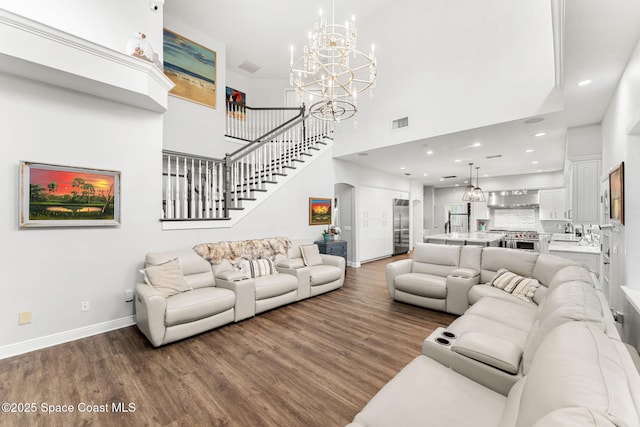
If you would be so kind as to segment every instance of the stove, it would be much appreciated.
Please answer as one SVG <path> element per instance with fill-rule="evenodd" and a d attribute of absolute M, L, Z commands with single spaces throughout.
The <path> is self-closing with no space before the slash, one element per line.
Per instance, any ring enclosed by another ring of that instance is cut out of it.
<path fill-rule="evenodd" d="M 508 248 L 526 250 L 528 251 L 539 252 L 539 232 L 528 230 L 524 231 L 516 230 L 495 230 L 494 228 L 493 232 L 501 232 L 505 234 L 505 237 L 503 246 Z"/>

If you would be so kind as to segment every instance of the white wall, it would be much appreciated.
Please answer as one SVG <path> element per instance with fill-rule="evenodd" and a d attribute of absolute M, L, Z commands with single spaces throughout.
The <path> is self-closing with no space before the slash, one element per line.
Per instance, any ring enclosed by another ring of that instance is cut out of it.
<path fill-rule="evenodd" d="M 567 160 L 572 161 L 577 161 L 596 157 L 599 158 L 602 154 L 602 129 L 600 124 L 586 125 L 588 126 L 573 127 L 568 129 L 566 138 L 567 144 Z"/>
<path fill-rule="evenodd" d="M 640 206 L 640 187 L 634 184 L 640 181 L 640 120 L 640 99 L 634 95 L 640 92 L 640 45 L 637 45 L 628 63 L 619 85 L 602 122 L 602 138 L 603 142 L 602 159 L 602 170 L 604 175 L 623 161 L 625 162 L 624 179 L 625 215 L 626 221 L 625 225 L 618 224 L 617 232 L 611 233 L 611 246 L 617 248 L 617 253 L 611 254 L 611 273 L 609 293 L 609 304 L 619 311 L 631 310 L 631 306 L 626 302 L 620 286 L 625 285 L 634 289 L 640 289 L 640 272 L 635 266 L 635 261 L 640 259 L 640 223 L 637 216 Z M 638 314 L 625 316 L 625 323 L 622 327 L 623 339 L 634 344 L 637 348 L 640 342 L 640 325 L 637 321 Z"/>
<path fill-rule="evenodd" d="M 0 357 L 130 323 L 134 312 L 133 303 L 124 301 L 124 291 L 135 287 L 146 252 L 192 247 L 196 243 L 255 238 L 281 235 L 293 238 L 319 238 L 323 226 L 309 227 L 308 222 L 308 197 L 333 197 L 333 167 L 330 150 L 318 156 L 315 161 L 232 228 L 210 230 L 162 231 L 160 223 L 163 126 L 171 128 L 163 140 L 179 151 L 202 150 L 204 155 L 208 148 L 189 145 L 193 140 L 213 144 L 224 136 L 222 125 L 215 122 L 225 108 L 213 110 L 175 98 L 170 98 L 168 114 L 162 115 L 0 73 L 0 114 L 3 118 L 3 138 L 5 145 L 0 161 L 0 188 L 5 196 L 5 209 L 0 210 L 1 259 L 5 294 L 0 303 Z M 19 164 L 21 160 L 121 171 L 122 226 L 117 227 L 100 227 L 19 229 Z M 83 22 L 82 29 L 90 33 L 91 22 L 95 22 L 96 34 L 80 33 L 95 42 L 108 42 L 107 32 L 130 34 L 129 18 L 138 10 L 127 2 L 90 2 L 94 7 L 84 7 L 85 1 L 65 2 L 68 8 L 53 7 L 41 2 L 48 19 L 69 32 L 76 32 L 75 26 Z M 219 64 L 224 64 L 224 46 L 174 22 L 172 28 L 190 38 L 203 39 L 218 51 Z M 18 312 L 31 311 L 34 319 L 30 325 L 18 326 Z M 161 34 L 162 15 L 154 15 L 155 27 L 143 31 Z M 138 21 L 145 23 L 150 13 L 147 2 L 142 2 L 145 6 Z M 80 312 L 80 301 L 90 301 L 91 309 L 87 312 Z M 105 7 L 100 15 L 98 4 Z"/>

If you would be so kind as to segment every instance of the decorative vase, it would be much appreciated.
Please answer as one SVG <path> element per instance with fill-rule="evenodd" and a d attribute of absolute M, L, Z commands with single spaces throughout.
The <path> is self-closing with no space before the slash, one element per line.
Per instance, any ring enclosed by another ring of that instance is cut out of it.
<path fill-rule="evenodd" d="M 324 241 L 325 243 L 330 241 L 331 239 L 331 235 L 327 234 L 325 234 L 324 236 L 323 234 Z"/>

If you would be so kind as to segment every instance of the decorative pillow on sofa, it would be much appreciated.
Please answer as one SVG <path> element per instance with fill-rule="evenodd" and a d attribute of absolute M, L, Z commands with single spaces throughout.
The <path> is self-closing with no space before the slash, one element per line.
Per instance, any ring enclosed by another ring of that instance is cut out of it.
<path fill-rule="evenodd" d="M 187 283 L 184 277 L 179 259 L 176 258 L 165 263 L 147 267 L 142 271 L 145 276 L 145 281 L 165 297 L 169 297 L 176 294 L 193 289 Z"/>
<path fill-rule="evenodd" d="M 252 260 L 243 258 L 236 264 L 236 268 L 248 276 L 252 278 L 274 274 L 277 272 L 274 262 L 269 258 L 264 258 Z"/>
<path fill-rule="evenodd" d="M 306 266 L 314 266 L 322 264 L 322 258 L 319 252 L 319 247 L 315 244 L 311 245 L 301 245 L 300 248 L 303 260 Z"/>
<path fill-rule="evenodd" d="M 528 302 L 532 302 L 532 298 L 535 292 L 540 285 L 537 279 L 530 278 L 526 278 L 518 275 L 504 268 L 500 268 L 496 275 L 490 283 L 490 285 L 496 287 L 505 291 L 520 299 Z"/>

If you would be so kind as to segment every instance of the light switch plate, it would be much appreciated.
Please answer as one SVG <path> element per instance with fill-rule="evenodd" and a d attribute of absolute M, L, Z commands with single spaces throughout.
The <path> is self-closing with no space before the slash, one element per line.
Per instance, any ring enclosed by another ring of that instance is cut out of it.
<path fill-rule="evenodd" d="M 32 313 L 31 311 L 27 311 L 25 312 L 20 312 L 19 315 L 19 325 L 23 325 L 30 324 L 32 321 Z"/>

